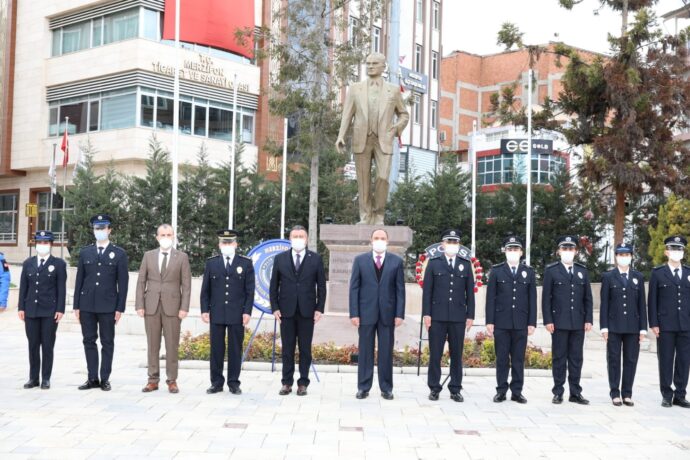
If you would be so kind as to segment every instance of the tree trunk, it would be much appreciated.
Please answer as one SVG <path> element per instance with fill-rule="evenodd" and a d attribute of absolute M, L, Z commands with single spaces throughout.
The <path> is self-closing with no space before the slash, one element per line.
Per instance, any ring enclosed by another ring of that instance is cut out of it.
<path fill-rule="evenodd" d="M 319 156 L 318 152 L 314 152 L 311 159 L 310 174 L 311 172 L 310 181 L 309 206 L 308 241 L 308 245 L 313 251 L 317 251 L 318 231 L 318 200 L 319 178 Z"/>
<path fill-rule="evenodd" d="M 620 186 L 615 189 L 616 193 L 615 211 L 614 224 L 614 245 L 622 242 L 624 238 L 625 220 L 625 188 Z"/>

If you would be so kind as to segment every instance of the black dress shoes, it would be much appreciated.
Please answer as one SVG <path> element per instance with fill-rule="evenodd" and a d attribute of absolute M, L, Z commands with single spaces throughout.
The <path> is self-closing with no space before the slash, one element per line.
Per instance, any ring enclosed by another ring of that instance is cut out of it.
<path fill-rule="evenodd" d="M 100 382 L 97 380 L 87 380 L 85 383 L 78 387 L 79 390 L 87 390 L 96 388 L 100 388 Z"/>
<path fill-rule="evenodd" d="M 109 381 L 102 381 L 100 385 L 101 390 L 104 391 L 111 391 L 111 383 L 110 385 Z"/>
<path fill-rule="evenodd" d="M 229 387 L 229 392 L 232 394 L 237 395 L 241 395 L 242 393 L 242 391 L 240 387 L 239 386 L 237 387 Z"/>
<path fill-rule="evenodd" d="M 623 403 L 625 406 L 632 407 L 634 406 L 634 402 L 629 398 L 623 398 Z"/>
<path fill-rule="evenodd" d="M 393 400 L 394 398 L 394 396 L 392 392 L 381 392 L 381 397 L 387 400 Z"/>
<path fill-rule="evenodd" d="M 463 396 L 458 392 L 459 393 L 451 393 L 451 395 L 450 397 L 453 401 L 458 402 L 463 402 L 464 400 Z"/>
<path fill-rule="evenodd" d="M 292 387 L 289 385 L 283 385 L 280 390 L 279 393 L 279 395 L 284 396 L 290 394 L 292 391 Z"/>
<path fill-rule="evenodd" d="M 51 385 L 50 384 L 50 380 L 43 380 L 40 387 L 42 389 L 50 389 Z"/>
<path fill-rule="evenodd" d="M 506 400 L 506 394 L 504 393 L 497 393 L 493 398 L 493 402 L 498 403 L 502 402 Z"/>
<path fill-rule="evenodd" d="M 223 387 L 221 386 L 210 386 L 206 391 L 207 394 L 213 394 L 218 393 L 223 391 Z"/>
<path fill-rule="evenodd" d="M 617 407 L 619 407 L 623 404 L 621 399 L 619 398 L 613 398 L 612 400 L 612 404 Z"/>
<path fill-rule="evenodd" d="M 525 404 L 527 403 L 527 399 L 521 394 L 512 394 L 511 397 L 511 401 L 514 401 L 520 404 Z"/>
<path fill-rule="evenodd" d="M 662 401 L 661 406 L 667 408 L 673 407 L 672 406 L 672 401 L 671 399 L 667 399 L 663 398 Z"/>
<path fill-rule="evenodd" d="M 561 404 L 563 401 L 563 396 L 561 395 L 554 395 L 552 399 L 552 403 L 555 404 Z"/>
<path fill-rule="evenodd" d="M 690 401 L 684 398 L 673 398 L 672 404 L 675 405 L 685 408 L 690 408 Z"/>
<path fill-rule="evenodd" d="M 369 396 L 369 392 L 367 391 L 359 390 L 356 395 L 356 399 L 364 399 L 368 397 Z"/>
<path fill-rule="evenodd" d="M 431 391 L 428 397 L 429 400 L 434 401 L 438 401 L 439 397 L 439 392 L 433 391 Z"/>
<path fill-rule="evenodd" d="M 31 389 L 39 386 L 39 381 L 29 380 L 23 386 L 24 389 Z"/>
<path fill-rule="evenodd" d="M 578 403 L 576 404 L 584 405 L 588 405 L 589 401 L 586 399 L 580 394 L 576 395 L 570 395 L 569 400 L 569 402 Z"/>
<path fill-rule="evenodd" d="M 307 387 L 303 385 L 298 385 L 298 390 L 297 388 L 296 395 L 299 396 L 306 396 L 307 394 Z"/>

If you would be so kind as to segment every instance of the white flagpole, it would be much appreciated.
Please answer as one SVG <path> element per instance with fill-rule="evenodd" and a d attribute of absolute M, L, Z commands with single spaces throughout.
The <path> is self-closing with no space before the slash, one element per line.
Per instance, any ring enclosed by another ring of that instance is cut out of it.
<path fill-rule="evenodd" d="M 288 120 L 286 117 L 284 120 L 284 137 L 282 169 L 282 186 L 281 209 L 281 227 L 280 231 L 281 239 L 284 239 L 285 235 L 286 206 L 286 188 L 287 166 L 287 157 L 288 135 Z"/>
<path fill-rule="evenodd" d="M 233 111 L 231 133 L 231 171 L 229 197 L 229 205 L 228 228 L 232 230 L 234 223 L 234 199 L 235 177 L 236 140 L 236 125 L 237 103 L 237 75 L 235 73 L 233 83 Z"/>
<path fill-rule="evenodd" d="M 175 236 L 173 244 L 176 246 L 177 237 L 178 211 L 178 180 L 179 158 L 179 88 L 180 84 L 179 79 L 180 65 L 179 61 L 180 11 L 180 0 L 175 0 L 175 54 L 174 77 L 173 100 L 173 134 L 172 157 L 172 176 L 171 180 L 172 184 L 172 210 L 171 223 Z"/>
<path fill-rule="evenodd" d="M 471 208 L 472 213 L 471 232 L 471 250 L 472 256 L 476 256 L 476 168 L 476 148 L 475 144 L 476 140 L 477 120 L 474 120 L 472 133 L 470 150 L 471 174 Z"/>
<path fill-rule="evenodd" d="M 526 250 L 525 254 L 526 260 L 526 264 L 530 266 L 531 246 L 532 224 L 532 194 L 531 185 L 532 163 L 532 85 L 533 71 L 530 67 L 528 74 L 528 101 L 527 114 L 528 118 L 527 135 L 528 144 L 527 149 L 527 165 L 526 169 L 527 173 L 526 192 L 526 233 L 525 244 Z"/>
<path fill-rule="evenodd" d="M 52 231 L 52 218 L 53 200 L 53 196 L 56 190 L 55 186 L 56 180 L 56 150 L 57 144 L 55 143 L 53 144 L 51 177 L 49 202 L 48 215 L 46 225 L 46 230 Z"/>

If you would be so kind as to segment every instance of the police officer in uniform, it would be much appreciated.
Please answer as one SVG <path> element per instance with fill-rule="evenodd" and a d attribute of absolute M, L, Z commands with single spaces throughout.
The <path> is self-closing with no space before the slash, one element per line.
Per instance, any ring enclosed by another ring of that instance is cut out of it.
<path fill-rule="evenodd" d="M 448 341 L 450 356 L 450 382 L 448 386 L 453 400 L 462 403 L 464 399 L 460 392 L 462 388 L 462 360 L 465 334 L 472 326 L 475 314 L 474 277 L 470 261 L 459 255 L 460 241 L 460 231 L 456 229 L 448 229 L 442 233 L 442 246 L 444 255 L 430 260 L 425 271 L 423 289 L 423 321 L 428 331 L 430 352 L 428 372 L 429 400 L 437 401 L 442 388 L 440 381 L 441 375 L 441 360 L 446 341 Z"/>
<path fill-rule="evenodd" d="M 39 369 L 41 372 L 41 381 L 40 385 L 42 389 L 49 389 L 53 363 L 53 353 L 58 323 L 64 314 L 65 310 L 66 284 L 66 264 L 63 259 L 54 257 L 50 254 L 53 238 L 53 233 L 49 231 L 37 231 L 34 238 L 37 255 L 24 260 L 20 281 L 18 315 L 20 320 L 24 321 L 29 346 L 30 378 L 24 385 L 25 390 L 39 386 Z"/>
<path fill-rule="evenodd" d="M 128 286 L 128 260 L 126 251 L 110 242 L 112 218 L 105 213 L 91 217 L 90 223 L 97 243 L 84 247 L 80 251 L 75 286 L 73 306 L 76 318 L 80 321 L 88 371 L 88 380 L 78 388 L 84 390 L 100 387 L 104 391 L 111 391 L 109 379 L 111 373 L 114 348 L 115 327 L 125 309 Z M 96 342 L 100 334 L 101 345 L 100 370 L 99 372 L 99 354 Z"/>
<path fill-rule="evenodd" d="M 225 381 L 223 374 L 225 351 L 226 330 L 228 338 L 228 372 L 227 381 L 230 393 L 241 395 L 239 376 L 241 368 L 241 358 L 244 334 L 244 328 L 250 320 L 253 306 L 255 285 L 254 270 L 251 259 L 236 254 L 238 232 L 231 229 L 218 231 L 220 255 L 210 258 L 206 263 L 201 290 L 200 302 L 203 322 L 210 323 L 210 337 L 211 345 L 210 368 L 211 386 L 205 391 L 209 394 L 222 392 Z"/>
<path fill-rule="evenodd" d="M 679 406 L 685 408 L 690 408 L 690 403 L 686 398 L 686 390 L 690 365 L 690 266 L 681 264 L 687 242 L 684 236 L 672 236 L 665 239 L 666 249 L 664 253 L 668 260 L 667 264 L 657 267 L 653 270 L 650 278 L 648 303 L 649 325 L 657 338 L 660 385 L 663 407 Z"/>
<path fill-rule="evenodd" d="M 524 378 L 524 360 L 528 335 L 534 334 L 537 313 L 535 272 L 530 266 L 520 264 L 524 246 L 518 237 L 510 236 L 504 240 L 503 245 L 507 261 L 496 265 L 491 270 L 487 289 L 486 312 L 486 321 L 488 334 L 494 337 L 496 360 L 497 393 L 492 401 L 499 403 L 505 401 L 509 386 L 511 391 L 511 400 L 523 404 L 528 401 L 522 393 Z M 508 382 L 509 369 L 512 377 L 510 386 Z"/>
<path fill-rule="evenodd" d="M 645 295 L 644 277 L 641 273 L 631 268 L 633 248 L 630 244 L 621 243 L 616 246 L 615 251 L 616 267 L 602 275 L 600 310 L 600 332 L 606 341 L 607 353 L 607 366 L 612 402 L 614 406 L 633 406 L 632 389 L 641 343 L 647 333 L 647 313 Z M 621 348 L 623 357 L 622 376 L 622 393 L 620 388 L 621 384 Z"/>
<path fill-rule="evenodd" d="M 590 402 L 582 396 L 580 381 L 583 359 L 583 350 L 585 333 L 590 331 L 593 323 L 593 304 L 591 287 L 586 267 L 574 261 L 577 248 L 577 236 L 570 235 L 557 238 L 558 251 L 561 261 L 549 264 L 545 269 L 542 297 L 542 307 L 543 321 L 547 330 L 552 334 L 552 370 L 554 382 L 552 403 L 562 404 L 567 369 L 570 396 L 568 401 L 584 405 Z"/>

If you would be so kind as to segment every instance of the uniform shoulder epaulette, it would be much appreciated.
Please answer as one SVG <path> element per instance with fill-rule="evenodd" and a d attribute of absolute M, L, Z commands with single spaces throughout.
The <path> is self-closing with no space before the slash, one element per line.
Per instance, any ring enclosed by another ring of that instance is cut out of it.
<path fill-rule="evenodd" d="M 251 258 L 245 255 L 238 255 L 239 257 L 244 259 L 251 260 Z"/>
<path fill-rule="evenodd" d="M 547 264 L 545 268 L 554 268 L 552 267 L 559 266 L 557 265 L 561 262 L 553 262 L 549 264 Z"/>
<path fill-rule="evenodd" d="M 582 268 L 583 268 L 587 269 L 586 265 L 583 264 L 579 262 L 573 262 L 573 264 Z"/>
<path fill-rule="evenodd" d="M 684 270 L 685 269 L 690 270 L 690 265 L 683 264 L 682 266 Z"/>
<path fill-rule="evenodd" d="M 662 265 L 660 265 L 653 268 L 653 270 L 658 270 L 663 268 L 667 266 L 664 264 Z"/>
<path fill-rule="evenodd" d="M 534 270 L 533 267 L 524 263 L 520 263 L 522 264 L 519 264 L 518 268 L 526 268 L 532 270 Z"/>
<path fill-rule="evenodd" d="M 496 264 L 491 267 L 493 268 L 497 268 L 505 265 L 506 263 L 507 262 L 503 262 Z"/>
<path fill-rule="evenodd" d="M 207 260 L 210 260 L 218 257 L 222 257 L 218 254 L 214 255 L 213 255 L 207 258 Z"/>

